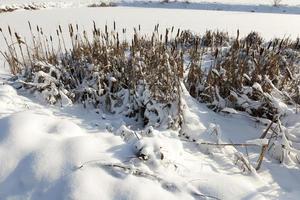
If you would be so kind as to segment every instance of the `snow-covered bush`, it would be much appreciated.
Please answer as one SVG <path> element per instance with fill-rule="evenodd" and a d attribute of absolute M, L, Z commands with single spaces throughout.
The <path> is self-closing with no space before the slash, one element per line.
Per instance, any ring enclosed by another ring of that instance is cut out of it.
<path fill-rule="evenodd" d="M 202 66 L 202 60 L 197 57 L 191 57 L 191 63 L 186 85 L 191 95 L 203 102 L 207 102 L 209 107 L 217 111 L 221 110 L 226 107 L 230 107 L 239 110 L 248 112 L 251 115 L 271 119 L 278 114 L 284 114 L 288 104 L 299 104 L 299 61 L 300 55 L 299 51 L 291 47 L 291 42 L 283 39 L 281 40 L 276 39 L 268 43 L 264 42 L 262 38 L 257 33 L 253 32 L 243 39 L 237 38 L 231 42 L 230 48 L 219 48 L 216 46 L 214 52 L 208 52 L 213 60 L 209 69 Z"/>
<path fill-rule="evenodd" d="M 8 44 L 9 51 L 5 54 L 13 73 L 18 76 L 18 82 L 21 86 L 41 93 L 45 100 L 51 104 L 55 104 L 59 102 L 66 102 L 81 103 L 86 107 L 91 105 L 98 109 L 102 109 L 108 112 L 116 114 L 122 114 L 135 119 L 145 125 L 162 126 L 170 128 L 178 127 L 180 123 L 180 80 L 183 75 L 183 58 L 179 51 L 174 51 L 166 39 L 164 43 L 158 35 L 153 35 L 152 39 L 143 37 L 136 30 L 131 44 L 124 41 L 120 42 L 118 33 L 114 31 L 109 33 L 106 26 L 105 32 L 101 32 L 94 24 L 93 39 L 88 39 L 87 32 L 79 33 L 78 26 L 69 25 L 69 32 L 72 48 L 67 50 L 62 28 L 59 26 L 57 33 L 59 44 L 59 52 L 53 51 L 53 38 L 43 40 L 45 34 L 40 27 L 37 27 L 39 37 L 34 36 L 31 25 L 29 24 L 33 37 L 33 48 L 28 48 L 27 44 L 21 42 L 21 37 L 16 34 L 16 49 Z"/>
<path fill-rule="evenodd" d="M 33 36 L 33 47 L 29 48 L 17 33 L 13 34 L 9 28 L 11 40 L 16 40 L 14 45 L 8 45 L 8 52 L 3 53 L 11 68 L 12 73 L 19 76 L 24 85 L 30 85 L 42 94 L 49 103 L 57 103 L 59 99 L 70 100 L 74 103 L 81 103 L 85 106 L 92 105 L 98 109 L 103 109 L 112 113 L 122 114 L 134 118 L 145 125 L 172 127 L 178 127 L 181 123 L 180 81 L 185 77 L 185 85 L 192 96 L 205 103 L 216 112 L 226 108 L 232 108 L 246 112 L 254 116 L 272 119 L 278 114 L 285 114 L 288 103 L 295 105 L 300 103 L 299 38 L 296 42 L 286 39 L 275 39 L 267 43 L 255 32 L 250 33 L 247 37 L 240 39 L 238 33 L 236 38 L 229 37 L 227 33 L 207 31 L 202 37 L 187 30 L 182 30 L 167 29 L 164 36 L 158 32 L 158 24 L 151 37 L 143 36 L 135 29 L 130 43 L 125 40 L 120 41 L 118 32 L 114 23 L 114 30 L 109 32 L 106 25 L 103 32 L 94 24 L 92 39 L 90 39 L 86 31 L 80 32 L 78 26 L 69 25 L 69 39 L 71 43 L 71 49 L 67 51 L 62 26 L 57 29 L 58 52 L 52 49 L 54 39 L 51 35 L 49 41 L 39 26 L 35 34 L 29 22 L 29 26 Z M 51 75 L 54 71 L 46 72 L 36 63 L 41 63 L 59 72 L 56 78 Z M 202 66 L 208 60 L 209 65 Z M 186 68 L 189 73 L 184 73 Z M 188 62 L 188 66 L 183 65 Z"/>

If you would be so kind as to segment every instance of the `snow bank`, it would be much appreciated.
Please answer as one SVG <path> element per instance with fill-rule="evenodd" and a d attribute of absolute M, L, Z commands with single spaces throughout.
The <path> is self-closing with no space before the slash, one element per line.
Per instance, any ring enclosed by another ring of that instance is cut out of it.
<path fill-rule="evenodd" d="M 0 171 L 0 199 L 12 198 L 21 199 L 25 198 L 34 199 L 115 199 L 123 198 L 138 199 L 151 199 L 155 198 L 174 199 L 180 199 L 181 195 L 178 196 L 165 190 L 158 184 L 150 180 L 143 178 L 138 178 L 131 175 L 125 176 L 123 175 L 121 179 L 115 174 L 109 170 L 107 171 L 98 166 L 88 165 L 80 169 L 75 169 L 87 161 L 96 160 L 107 163 L 114 162 L 121 162 L 112 155 L 116 153 L 114 148 L 120 148 L 120 154 L 125 158 L 133 155 L 125 155 L 131 152 L 129 146 L 124 145 L 120 137 L 109 136 L 104 133 L 92 134 L 88 134 L 75 124 L 67 120 L 62 120 L 42 110 L 41 109 L 40 114 L 30 111 L 20 112 L 4 118 L 0 119 L 0 160 L 1 164 Z"/>

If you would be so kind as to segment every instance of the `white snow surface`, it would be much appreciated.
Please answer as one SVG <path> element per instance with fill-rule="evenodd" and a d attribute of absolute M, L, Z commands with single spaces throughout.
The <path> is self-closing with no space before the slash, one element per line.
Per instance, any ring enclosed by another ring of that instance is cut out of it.
<path fill-rule="evenodd" d="M 300 173 L 299 166 L 286 166 L 275 163 L 269 156 L 265 159 L 262 168 L 259 172 L 243 173 L 233 158 L 237 151 L 234 147 L 207 149 L 194 143 L 180 140 L 175 131 L 167 130 L 152 130 L 152 134 L 139 140 L 135 138 L 125 142 L 118 134 L 118 128 L 124 126 L 126 120 L 119 116 L 97 114 L 92 110 L 84 109 L 80 106 L 61 107 L 44 105 L 27 93 L 18 94 L 15 89 L 8 85 L 1 83 L 0 88 L 0 188 L 0 199 L 90 199 L 194 199 L 190 192 L 208 195 L 222 199 L 296 199 L 300 194 Z M 183 92 L 184 115 L 188 122 L 184 130 L 192 130 L 192 137 L 197 141 L 215 141 L 209 133 L 212 123 L 219 125 L 219 142 L 224 143 L 231 141 L 242 142 L 258 138 L 264 128 L 244 116 L 222 116 L 211 111 L 190 97 L 187 91 Z M 133 174 L 112 168 L 102 166 L 106 164 L 119 164 L 138 169 L 161 178 L 162 182 L 150 178 L 140 177 Z M 144 147 L 143 151 L 150 156 L 149 161 L 140 161 L 134 156 L 137 148 Z M 248 149 L 251 163 L 255 166 L 255 161 L 258 157 L 259 149 Z M 299 139 L 300 134 L 298 122 L 291 132 Z M 157 152 L 163 153 L 164 159 L 157 158 Z"/>
<path fill-rule="evenodd" d="M 184 106 L 185 125 L 183 130 L 193 143 L 178 138 L 176 131 L 151 129 L 152 134 L 138 139 L 134 136 L 126 141 L 120 134 L 120 130 L 132 131 L 129 126 L 124 126 L 129 121 L 123 117 L 106 113 L 97 113 L 90 109 L 84 109 L 78 105 L 62 107 L 46 105 L 31 94 L 19 91 L 8 85 L 4 79 L 9 76 L 7 66 L 0 60 L 0 82 L 0 199 L 30 199 L 34 200 L 71 199 L 79 200 L 142 199 L 204 199 L 200 195 L 215 197 L 219 199 L 300 199 L 300 171 L 299 164 L 288 165 L 278 163 L 267 154 L 259 171 L 250 173 L 244 171 L 241 165 L 235 161 L 239 151 L 246 156 L 252 167 L 256 167 L 260 151 L 259 147 L 248 148 L 228 146 L 223 148 L 200 145 L 204 142 L 213 143 L 240 143 L 265 144 L 264 140 L 256 140 L 266 127 L 247 117 L 234 112 L 217 114 L 195 100 L 184 89 L 182 99 Z M 20 11 L 0 14 L 0 27 L 12 26 L 14 30 L 23 35 L 29 37 L 27 21 L 43 27 L 44 32 L 54 33 L 59 23 L 66 28 L 68 23 L 78 23 L 82 28 L 91 29 L 93 19 L 100 27 L 116 21 L 119 29 L 125 27 L 129 30 L 141 23 L 143 32 L 148 33 L 153 30 L 155 24 L 160 23 L 162 28 L 174 26 L 202 33 L 207 29 L 217 29 L 226 30 L 234 35 L 239 28 L 242 35 L 254 30 L 258 31 L 266 38 L 287 36 L 298 37 L 299 16 L 295 15 L 236 12 L 174 9 L 120 7 L 108 8 L 80 8 L 54 9 L 35 11 Z M 287 117 L 285 123 L 295 146 L 300 145 L 300 118 L 298 113 Z M 210 3 L 243 4 L 268 4 L 269 1 L 247 0 L 231 1 L 205 0 Z M 134 156 L 141 147 L 149 157 L 149 161 L 141 161 Z M 25 3 L 20 0 L 1 0 L 0 4 Z M 135 175 L 133 170 L 139 170 L 154 177 Z M 299 1 L 286 0 L 282 3 L 297 6 Z M 126 171 L 109 165 L 113 164 L 132 168 Z M 0 37 L 0 49 L 4 48 L 4 41 Z M 217 134 L 212 134 L 215 129 Z"/>
<path fill-rule="evenodd" d="M 0 4 L 6 5 L 11 4 L 19 4 L 31 2 L 39 3 L 42 2 L 52 2 L 67 3 L 88 4 L 103 2 L 149 2 L 151 1 L 143 0 L 125 0 L 121 1 L 115 0 L 0 0 Z M 274 0 L 188 0 L 188 2 L 195 3 L 214 3 L 231 4 L 252 5 L 272 5 L 273 1 Z M 291 6 L 300 5 L 300 0 L 282 0 L 281 3 L 283 5 L 287 5 Z M 160 0 L 150 0 L 153 2 L 163 2 Z M 178 2 L 187 2 L 184 0 L 178 0 Z M 170 0 L 170 3 L 174 1 Z"/>
<path fill-rule="evenodd" d="M 159 23 L 161 32 L 166 30 L 164 29 L 173 27 L 182 29 L 189 29 L 194 32 L 202 34 L 207 30 L 219 30 L 228 31 L 230 35 L 235 36 L 238 28 L 241 36 L 244 36 L 252 31 L 257 31 L 266 39 L 271 39 L 275 37 L 290 37 L 294 39 L 299 35 L 298 25 L 300 24 L 300 19 L 299 15 L 293 15 L 275 14 L 238 12 L 195 10 L 173 9 L 147 8 L 119 7 L 111 7 L 107 8 L 75 8 L 55 9 L 32 11 L 19 11 L 8 13 L 4 13 L 0 14 L 0 27 L 7 33 L 7 26 L 10 25 L 19 35 L 24 36 L 27 41 L 31 41 L 28 25 L 29 20 L 33 26 L 38 25 L 43 28 L 44 33 L 55 35 L 58 25 L 61 24 L 65 34 L 68 34 L 67 29 L 69 23 L 78 23 L 81 29 L 91 30 L 93 25 L 93 19 L 100 28 L 107 24 L 111 30 L 116 20 L 117 28 L 121 33 L 122 28 L 126 28 L 129 36 L 133 30 L 133 27 L 138 27 L 139 23 L 142 29 L 142 33 L 148 34 L 152 33 L 155 25 Z M 1 49 L 5 48 L 5 43 L 2 37 L 0 37 L 0 45 Z M 128 39 L 128 35 L 120 35 L 124 37 Z"/>

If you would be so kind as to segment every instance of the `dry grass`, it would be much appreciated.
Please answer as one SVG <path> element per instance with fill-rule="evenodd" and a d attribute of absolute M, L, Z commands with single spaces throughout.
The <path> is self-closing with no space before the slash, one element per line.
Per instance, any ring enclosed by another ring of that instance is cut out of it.
<path fill-rule="evenodd" d="M 299 39 L 292 41 L 288 39 L 275 39 L 266 43 L 256 32 L 250 33 L 246 38 L 240 38 L 238 32 L 236 37 L 229 37 L 228 33 L 208 31 L 202 36 L 196 35 L 189 31 L 171 28 L 166 30 L 162 35 L 158 23 L 151 37 L 140 34 L 140 27 L 135 29 L 130 41 L 120 40 L 120 35 L 126 35 L 125 28 L 121 33 L 117 32 L 115 22 L 111 31 L 106 25 L 103 31 L 98 28 L 94 22 L 91 39 L 87 30 L 80 31 L 77 25 L 69 25 L 67 35 L 59 25 L 55 36 L 47 36 L 39 25 L 35 28 L 29 23 L 32 39 L 31 46 L 16 33 L 12 33 L 10 26 L 6 35 L 0 30 L 7 45 L 7 51 L 2 53 L 9 65 L 12 73 L 19 76 L 23 87 L 43 93 L 48 102 L 57 103 L 66 98 L 75 103 L 81 103 L 85 106 L 92 104 L 97 108 L 101 107 L 112 113 L 124 113 L 130 117 L 143 118 L 144 124 L 153 123 L 162 123 L 163 118 L 171 118 L 171 124 L 180 124 L 180 83 L 184 78 L 184 82 L 190 94 L 216 111 L 228 107 L 247 112 L 251 115 L 266 118 L 273 119 L 280 111 L 275 101 L 279 99 L 288 104 L 295 105 L 300 104 L 299 73 Z M 187 78 L 184 75 L 184 61 L 189 61 Z M 209 57 L 211 66 L 203 66 L 203 61 Z M 67 47 L 66 41 L 71 41 L 71 48 Z M 152 115 L 158 116 L 154 120 L 150 120 Z M 163 115 L 160 110 L 165 110 Z"/>
<path fill-rule="evenodd" d="M 299 49 L 299 39 L 295 42 L 288 39 L 275 39 L 269 42 L 265 42 L 257 33 L 253 32 L 244 38 L 240 39 L 238 33 L 236 38 L 232 40 L 229 47 L 223 47 L 217 44 L 212 45 L 209 54 L 212 59 L 211 66 L 207 67 L 201 66 L 201 58 L 199 61 L 199 56 L 192 57 L 191 62 L 191 67 L 187 79 L 186 84 L 191 95 L 208 104 L 211 108 L 217 111 L 227 107 L 231 107 L 241 111 L 245 111 L 254 116 L 262 117 L 272 119 L 279 113 L 280 109 L 276 104 L 276 100 L 279 99 L 288 104 L 295 105 L 299 104 L 299 62 L 300 58 Z M 200 55 L 209 51 L 201 48 L 196 54 Z"/>
<path fill-rule="evenodd" d="M 113 30 L 109 30 L 106 25 L 103 32 L 94 24 L 92 32 L 92 38 L 88 37 L 87 31 L 80 32 L 78 26 L 70 24 L 68 28 L 68 34 L 69 38 L 65 39 L 63 30 L 60 25 L 56 32 L 56 36 L 47 36 L 39 25 L 34 29 L 29 22 L 29 28 L 32 35 L 32 44 L 31 48 L 17 33 L 13 33 L 8 26 L 8 37 L 1 31 L 7 44 L 7 51 L 2 53 L 10 67 L 12 74 L 19 76 L 19 80 L 24 88 L 42 93 L 47 101 L 54 104 L 63 102 L 66 98 L 75 103 L 81 103 L 85 106 L 92 105 L 97 108 L 103 108 L 112 113 L 123 113 L 127 116 L 143 119 L 144 124 L 155 123 L 160 124 L 169 118 L 168 126 L 179 125 L 180 79 L 183 75 L 183 55 L 175 47 L 175 43 L 169 43 L 168 39 L 169 31 L 167 30 L 164 38 L 156 31 L 150 39 L 139 34 L 139 30 L 135 30 L 131 41 L 120 41 L 115 22 Z M 67 49 L 66 40 L 71 41 L 71 48 Z M 58 44 L 58 48 L 54 47 L 54 39 Z M 120 34 L 125 34 L 125 30 Z"/>

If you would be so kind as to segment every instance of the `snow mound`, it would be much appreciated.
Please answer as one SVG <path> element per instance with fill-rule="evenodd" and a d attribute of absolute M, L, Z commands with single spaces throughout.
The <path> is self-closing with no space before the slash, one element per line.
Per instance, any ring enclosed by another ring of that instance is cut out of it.
<path fill-rule="evenodd" d="M 20 112 L 0 119 L 0 160 L 1 164 L 0 171 L 0 199 L 7 199 L 11 198 L 18 199 L 69 199 L 118 199 L 122 198 L 139 199 L 151 199 L 155 198 L 174 199 L 190 199 L 191 197 L 181 193 L 174 194 L 166 190 L 159 184 L 155 181 L 137 177 L 133 175 L 124 173 L 118 174 L 113 170 L 104 168 L 96 165 L 88 165 L 92 161 L 111 163 L 120 163 L 119 157 L 125 158 L 134 156 L 134 152 L 132 146 L 124 143 L 121 137 L 116 137 L 109 133 L 104 133 L 89 134 L 77 125 L 70 121 L 61 119 L 44 110 Z M 146 139 L 144 142 L 139 143 L 139 146 L 154 142 Z"/>

